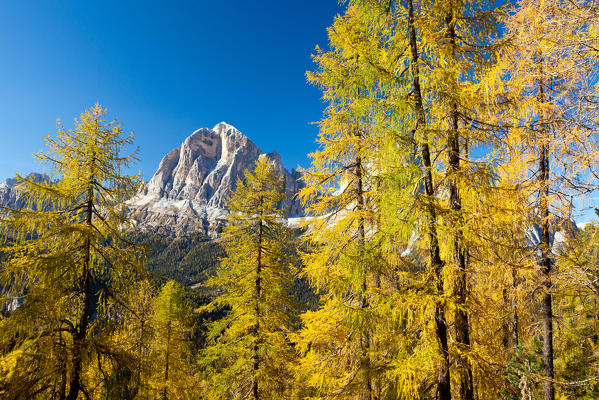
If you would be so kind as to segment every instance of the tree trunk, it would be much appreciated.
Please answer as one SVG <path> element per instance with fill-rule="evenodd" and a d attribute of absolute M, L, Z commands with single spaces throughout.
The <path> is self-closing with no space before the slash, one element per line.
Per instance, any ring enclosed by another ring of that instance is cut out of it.
<path fill-rule="evenodd" d="M 80 380 L 83 349 L 87 332 L 87 328 L 89 320 L 89 310 L 91 302 L 91 276 L 90 272 L 91 250 L 91 242 L 88 236 L 85 241 L 84 248 L 84 257 L 82 278 L 83 282 L 82 294 L 83 294 L 80 319 L 73 338 L 72 363 L 72 370 L 70 379 L 69 392 L 67 396 L 67 400 L 76 400 L 81 389 L 81 384 Z M 86 225 L 92 227 L 93 199 L 93 171 L 92 173 L 92 181 L 89 186 L 86 208 Z M 93 166 L 93 158 L 91 163 Z"/>
<path fill-rule="evenodd" d="M 255 284 L 255 306 L 254 310 L 255 324 L 254 329 L 255 335 L 253 348 L 252 363 L 253 374 L 252 387 L 252 400 L 259 400 L 259 386 L 257 377 L 260 365 L 259 348 L 260 312 L 259 303 L 262 290 L 261 287 L 262 253 L 263 229 L 264 228 L 262 219 L 263 213 L 262 207 L 263 201 L 262 196 L 260 199 L 260 216 L 258 230 L 258 242 Z"/>
<path fill-rule="evenodd" d="M 360 396 L 361 400 L 373 400 L 372 389 L 372 385 L 370 351 L 370 333 L 367 327 L 363 327 L 361 334 L 361 347 L 363 352 L 363 356 L 361 364 L 363 371 L 363 389 Z M 365 243 L 365 222 L 363 213 L 365 201 L 364 198 L 364 187 L 362 169 L 363 167 L 360 153 L 356 158 L 357 207 L 360 214 L 358 220 L 358 234 L 360 250 L 360 254 L 363 254 Z M 366 276 L 364 276 L 361 283 L 362 297 L 360 303 L 360 308 L 365 309 L 368 307 L 368 300 L 366 295 L 367 285 Z M 359 149 L 361 150 L 361 145 L 362 135 L 359 125 L 356 130 L 356 135 L 359 141 L 360 145 Z"/>
<path fill-rule="evenodd" d="M 59 355 L 58 365 L 57 367 L 60 374 L 60 378 L 58 383 L 58 392 L 53 394 L 53 399 L 57 399 L 64 400 L 66 397 L 67 371 L 67 368 L 66 345 L 60 331 L 57 345 L 59 349 L 58 353 Z"/>
<path fill-rule="evenodd" d="M 168 400 L 168 382 L 169 378 L 170 356 L 170 352 L 171 330 L 171 321 L 169 320 L 167 324 L 167 339 L 165 355 L 165 361 L 164 380 L 164 384 L 162 396 L 162 400 Z M 171 307 L 172 297 L 169 301 L 169 317 L 170 319 Z"/>
<path fill-rule="evenodd" d="M 541 109 L 539 115 L 541 124 L 542 140 L 539 157 L 539 168 L 538 181 L 540 184 L 539 206 L 541 231 L 540 249 L 541 251 L 540 264 L 543 282 L 545 289 L 542 300 L 543 350 L 543 357 L 544 375 L 546 379 L 544 382 L 544 400 L 554 400 L 555 397 L 553 381 L 554 377 L 553 354 L 553 318 L 552 309 L 551 278 L 550 274 L 552 269 L 549 218 L 549 158 L 546 144 L 545 143 L 546 130 L 544 114 Z M 539 101 L 542 105 L 545 100 L 545 90 L 543 78 L 542 58 L 539 61 L 540 68 L 539 89 Z"/>
<path fill-rule="evenodd" d="M 554 386 L 553 381 L 554 377 L 553 358 L 553 319 L 552 308 L 551 279 L 550 275 L 552 268 L 550 252 L 549 221 L 549 214 L 547 197 L 548 195 L 548 164 L 547 149 L 543 144 L 540 157 L 542 186 L 541 203 L 541 261 L 540 259 L 545 290 L 542 300 L 543 340 L 543 354 L 544 374 L 547 379 L 544 383 L 544 400 L 554 400 Z"/>
<path fill-rule="evenodd" d="M 505 286 L 503 290 L 503 294 L 504 308 L 507 315 L 502 324 L 503 334 L 502 342 L 507 352 L 511 351 L 515 354 L 519 342 L 518 331 L 519 327 L 518 316 L 516 290 L 516 285 L 514 279 L 511 284 Z M 513 267 L 511 271 L 514 271 Z"/>
<path fill-rule="evenodd" d="M 145 320 L 141 320 L 140 330 L 140 334 L 138 346 L 138 359 L 136 377 L 136 382 L 137 392 L 140 392 L 142 387 L 141 380 L 141 373 L 143 358 L 143 345 L 142 341 L 144 336 L 144 328 Z"/>
<path fill-rule="evenodd" d="M 470 351 L 470 344 L 469 325 L 467 309 L 467 251 L 465 247 L 462 228 L 463 222 L 462 206 L 457 181 L 457 176 L 460 171 L 460 138 L 458 128 L 458 114 L 456 102 L 452 100 L 450 105 L 449 128 L 447 140 L 449 177 L 449 206 L 454 215 L 454 222 L 457 226 L 453 247 L 454 258 L 457 268 L 457 274 L 455 285 L 456 314 L 455 318 L 456 340 L 458 347 L 458 363 L 460 374 L 459 378 L 460 386 L 460 400 L 474 400 L 472 369 L 468 356 L 463 354 Z M 453 11 L 446 16 L 446 37 L 451 47 L 450 54 L 455 65 L 455 54 L 456 38 Z"/>
<path fill-rule="evenodd" d="M 542 206 L 541 210 L 542 216 L 542 236 L 541 240 L 542 254 L 541 262 L 543 278 L 543 283 L 545 290 L 542 301 L 543 335 L 543 352 L 544 374 L 547 379 L 544 383 L 544 396 L 545 400 L 554 400 L 555 397 L 553 379 L 554 379 L 553 354 L 553 325 L 552 302 L 551 286 L 552 286 L 550 274 L 552 269 L 550 254 L 549 225 L 548 219 L 549 215 L 547 201 L 542 201 Z M 548 176 L 547 149 L 543 146 L 541 159 L 541 163 L 545 165 L 543 169 L 542 175 Z M 548 185 L 545 177 L 544 186 L 544 192 L 543 196 L 548 195 Z"/>
<path fill-rule="evenodd" d="M 428 139 L 423 139 L 419 141 L 422 161 L 422 170 L 427 202 L 427 211 L 430 267 L 434 270 L 435 274 L 438 296 L 442 298 L 444 291 L 442 272 L 444 265 L 441 259 L 438 240 L 436 211 L 433 204 L 434 194 L 434 188 L 432 174 L 432 167 Z M 438 300 L 435 306 L 435 329 L 441 352 L 441 364 L 437 378 L 437 391 L 439 400 L 451 400 L 451 384 L 449 366 L 449 356 L 447 334 L 447 326 L 445 318 L 444 306 L 442 300 Z M 416 129 L 426 130 L 426 121 L 419 78 L 418 51 L 414 21 L 413 0 L 408 0 L 408 18 L 411 54 L 411 66 L 413 78 L 413 93 L 415 106 L 418 118 L 418 123 Z"/>
<path fill-rule="evenodd" d="M 512 341 L 513 351 L 516 352 L 519 342 L 519 319 L 518 315 L 517 302 L 517 295 L 516 291 L 518 282 L 518 278 L 516 269 L 512 267 L 512 291 L 511 295 L 512 299 L 511 301 L 512 321 Z"/>

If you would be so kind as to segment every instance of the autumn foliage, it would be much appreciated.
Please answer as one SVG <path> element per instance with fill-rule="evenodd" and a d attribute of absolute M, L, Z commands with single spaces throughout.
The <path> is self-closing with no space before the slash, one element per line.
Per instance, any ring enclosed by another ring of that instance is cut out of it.
<path fill-rule="evenodd" d="M 329 47 L 315 49 L 314 70 L 307 73 L 309 83 L 321 89 L 326 105 L 310 167 L 303 171 L 304 189 L 299 193 L 308 213 L 300 228 L 290 227 L 282 207 L 284 180 L 266 155 L 238 181 L 230 200 L 227 226 L 214 244 L 224 251 L 209 280 L 191 289 L 146 273 L 144 247 L 134 243 L 126 202 L 138 189 L 138 178 L 123 173 L 135 155 L 122 154 L 132 141 L 98 104 L 82 114 L 69 131 L 60 124 L 56 138 L 47 138 L 48 150 L 37 155 L 54 173 L 41 181 L 18 176 L 26 207 L 2 210 L 0 353 L 0 397 L 14 399 L 336 399 L 359 400 L 416 399 L 594 399 L 599 397 L 599 225 L 576 226 L 577 215 L 598 188 L 599 142 L 599 5 L 589 0 L 521 0 L 511 4 L 466 0 L 351 0 L 328 29 Z M 297 282 L 308 282 L 317 304 L 300 304 Z"/>

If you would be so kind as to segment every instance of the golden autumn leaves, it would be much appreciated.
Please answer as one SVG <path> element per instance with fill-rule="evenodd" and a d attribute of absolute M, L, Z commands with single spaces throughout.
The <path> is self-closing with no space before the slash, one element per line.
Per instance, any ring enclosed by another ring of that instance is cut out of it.
<path fill-rule="evenodd" d="M 231 219 L 220 241 L 228 254 L 207 283 L 216 295 L 194 314 L 180 287 L 170 282 L 158 290 L 135 274 L 142 269 L 141 252 L 127 240 L 123 201 L 136 191 L 136 178 L 120 176 L 129 159 L 120 153 L 131 142 L 116 123 L 103 121 L 104 110 L 98 106 L 84 113 L 71 132 L 60 128 L 57 139 L 49 139 L 50 152 L 39 155 L 56 167 L 60 182 L 22 180 L 30 206 L 22 210 L 5 210 L 3 285 L 28 299 L 0 324 L 0 394 L 45 398 L 361 399 L 442 399 L 597 398 L 597 382 L 597 226 L 590 224 L 581 232 L 573 226 L 574 199 L 597 189 L 597 5 L 591 2 L 523 1 L 503 7 L 475 1 L 381 1 L 353 0 L 329 29 L 329 49 L 318 49 L 308 81 L 321 87 L 327 106 L 301 196 L 311 216 L 301 233 L 288 229 L 280 206 L 283 181 L 265 156 L 238 184 L 229 204 Z M 319 305 L 298 313 L 291 287 L 298 273 L 319 293 Z M 203 333 L 193 336 L 190 315 L 219 314 L 202 325 Z M 298 255 L 302 263 L 299 273 L 293 266 Z"/>

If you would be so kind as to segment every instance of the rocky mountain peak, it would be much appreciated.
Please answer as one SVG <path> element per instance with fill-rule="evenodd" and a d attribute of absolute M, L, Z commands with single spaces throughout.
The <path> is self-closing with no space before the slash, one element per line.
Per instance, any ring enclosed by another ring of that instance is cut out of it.
<path fill-rule="evenodd" d="M 214 237 L 225 222 L 227 213 L 226 203 L 238 180 L 246 169 L 251 169 L 259 156 L 265 154 L 250 139 L 233 126 L 222 121 L 211 129 L 205 128 L 197 130 L 185 139 L 181 145 L 167 153 L 160 163 L 156 173 L 129 204 L 132 212 L 142 229 L 166 231 L 168 233 L 182 233 L 199 229 Z M 289 216 L 299 216 L 304 212 L 295 197 L 300 187 L 299 174 L 293 170 L 289 172 L 283 167 L 280 155 L 275 151 L 266 155 L 285 178 L 285 188 L 286 196 L 283 206 L 289 208 Z"/>
<path fill-rule="evenodd" d="M 0 184 L 0 206 L 12 208 L 20 208 L 25 206 L 25 202 L 21 195 L 21 193 L 18 188 L 18 180 L 14 178 L 9 178 Z M 35 182 L 41 182 L 48 181 L 51 179 L 47 174 L 33 173 L 27 174 L 26 178 L 30 179 Z"/>

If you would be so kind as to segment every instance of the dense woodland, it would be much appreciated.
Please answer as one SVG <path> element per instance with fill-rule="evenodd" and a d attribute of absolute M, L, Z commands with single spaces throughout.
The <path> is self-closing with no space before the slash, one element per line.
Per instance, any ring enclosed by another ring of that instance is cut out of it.
<path fill-rule="evenodd" d="M 216 242 L 197 234 L 171 239 L 134 231 L 125 206 L 141 181 L 122 172 L 136 157 L 126 151 L 132 140 L 99 104 L 82 114 L 71 130 L 60 126 L 37 157 L 54 171 L 53 180 L 37 181 L 18 176 L 26 208 L 2 210 L 0 353 L 0 398 L 13 399 L 339 399 L 357 400 L 423 399 L 599 399 L 599 225 L 593 222 L 577 228 L 573 218 L 597 191 L 599 151 L 599 4 L 589 0 L 525 0 L 504 4 L 473 1 L 351 0 L 329 29 L 329 46 L 317 49 L 308 81 L 321 89 L 326 105 L 311 166 L 303 172 L 306 186 L 300 194 L 309 216 L 301 230 L 289 229 L 280 206 L 284 181 L 264 156 L 240 179 L 228 205 L 231 212 L 227 227 Z"/>

